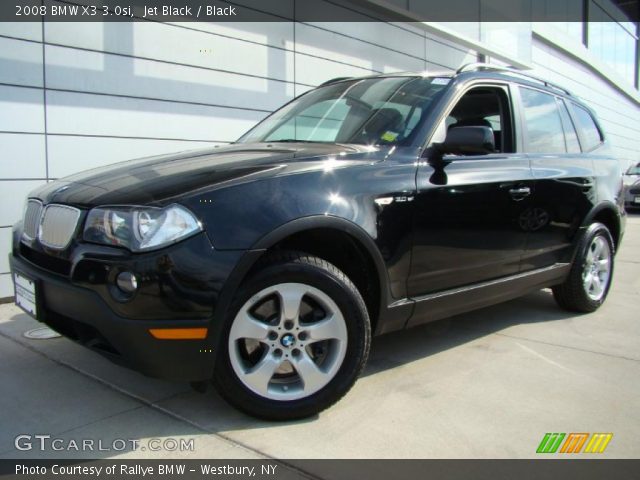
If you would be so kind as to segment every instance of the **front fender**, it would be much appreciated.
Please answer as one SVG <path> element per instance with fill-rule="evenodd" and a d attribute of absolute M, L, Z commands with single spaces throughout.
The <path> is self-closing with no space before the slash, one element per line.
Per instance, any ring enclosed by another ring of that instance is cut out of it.
<path fill-rule="evenodd" d="M 333 216 L 315 215 L 297 219 L 280 226 L 262 237 L 243 255 L 227 280 L 218 300 L 214 314 L 216 321 L 213 326 L 214 330 L 221 327 L 236 292 L 252 268 L 269 249 L 281 241 L 294 234 L 313 229 L 332 229 L 346 233 L 369 255 L 376 269 L 380 290 L 383 294 L 381 300 L 381 310 L 385 309 L 389 302 L 390 297 L 388 276 L 384 261 L 373 239 L 359 226 L 345 219 Z"/>

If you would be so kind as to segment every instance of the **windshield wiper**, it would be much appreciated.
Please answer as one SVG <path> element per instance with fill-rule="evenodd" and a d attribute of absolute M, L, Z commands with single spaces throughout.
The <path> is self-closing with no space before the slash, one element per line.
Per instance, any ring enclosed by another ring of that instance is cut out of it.
<path fill-rule="evenodd" d="M 282 139 L 278 140 L 272 140 L 268 141 L 264 140 L 260 143 L 309 143 L 316 144 L 331 145 L 335 145 L 343 147 L 349 147 L 349 145 L 356 145 L 356 143 L 342 143 L 326 141 L 301 140 L 294 139 Z"/>
<path fill-rule="evenodd" d="M 264 143 L 330 143 L 332 142 L 316 141 L 311 140 L 291 139 L 281 139 L 277 140 L 265 140 Z"/>

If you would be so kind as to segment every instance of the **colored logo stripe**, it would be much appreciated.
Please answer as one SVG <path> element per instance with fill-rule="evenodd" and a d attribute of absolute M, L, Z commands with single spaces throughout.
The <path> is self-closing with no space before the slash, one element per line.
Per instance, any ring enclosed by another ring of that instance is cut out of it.
<path fill-rule="evenodd" d="M 586 453 L 603 453 L 613 437 L 613 433 L 594 433 L 589 440 L 589 433 L 569 433 L 568 435 L 564 433 L 546 433 L 543 438 L 538 447 L 535 453 L 546 453 L 550 454 L 557 453 Z M 587 443 L 586 448 L 582 452 L 582 447 Z M 562 445 L 559 452 L 558 448 Z"/>
<path fill-rule="evenodd" d="M 567 437 L 559 453 L 580 453 L 582 447 L 586 441 L 589 436 L 589 433 L 570 433 Z"/>
<path fill-rule="evenodd" d="M 565 433 L 546 433 L 537 449 L 536 453 L 555 453 L 564 437 L 565 437 Z"/>
<path fill-rule="evenodd" d="M 613 435 L 612 433 L 594 433 L 586 447 L 585 453 L 603 453 L 605 449 L 610 441 Z"/>

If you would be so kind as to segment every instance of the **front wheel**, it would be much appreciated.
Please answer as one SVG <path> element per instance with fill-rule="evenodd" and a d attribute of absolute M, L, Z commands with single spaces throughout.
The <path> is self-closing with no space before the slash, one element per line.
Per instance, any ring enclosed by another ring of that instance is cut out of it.
<path fill-rule="evenodd" d="M 370 338 L 369 318 L 363 299 L 355 286 L 338 268 L 319 258 L 296 252 L 283 252 L 264 260 L 262 268 L 243 285 L 237 294 L 224 330 L 224 337 L 217 357 L 214 378 L 215 387 L 227 401 L 244 412 L 260 418 L 279 420 L 302 418 L 315 414 L 336 402 L 351 388 L 365 364 L 369 350 Z"/>
<path fill-rule="evenodd" d="M 614 261 L 614 244 L 610 233 L 606 226 L 600 223 L 594 223 L 587 230 L 579 243 L 575 259 L 569 275 L 565 282 L 553 288 L 554 297 L 559 305 L 567 310 L 584 313 L 592 312 L 599 308 L 605 300 L 609 290 L 613 273 Z"/>

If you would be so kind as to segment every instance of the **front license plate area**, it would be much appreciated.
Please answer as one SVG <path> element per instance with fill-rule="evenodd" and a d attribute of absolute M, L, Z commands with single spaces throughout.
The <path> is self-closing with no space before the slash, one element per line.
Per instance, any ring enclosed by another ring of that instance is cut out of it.
<path fill-rule="evenodd" d="M 640 196 L 636 196 L 634 199 L 634 203 L 640 204 Z"/>
<path fill-rule="evenodd" d="M 16 305 L 33 317 L 37 319 L 38 317 L 37 294 L 37 286 L 36 281 L 20 273 L 14 273 L 15 299 Z"/>

